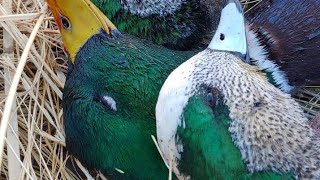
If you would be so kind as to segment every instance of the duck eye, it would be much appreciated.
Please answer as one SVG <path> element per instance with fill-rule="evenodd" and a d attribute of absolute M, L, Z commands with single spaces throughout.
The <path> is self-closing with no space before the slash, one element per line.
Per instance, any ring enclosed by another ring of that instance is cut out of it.
<path fill-rule="evenodd" d="M 217 88 L 213 87 L 207 87 L 206 92 L 206 101 L 211 108 L 215 108 L 218 104 L 221 97 L 220 92 Z"/>
<path fill-rule="evenodd" d="M 65 16 L 61 14 L 60 13 L 60 17 L 61 23 L 63 28 L 67 30 L 71 30 L 71 24 L 68 18 Z"/>
<path fill-rule="evenodd" d="M 216 100 L 211 92 L 207 93 L 207 101 L 210 106 L 213 107 L 216 105 Z"/>
<path fill-rule="evenodd" d="M 222 42 L 225 38 L 225 36 L 222 32 L 220 35 L 220 39 Z"/>

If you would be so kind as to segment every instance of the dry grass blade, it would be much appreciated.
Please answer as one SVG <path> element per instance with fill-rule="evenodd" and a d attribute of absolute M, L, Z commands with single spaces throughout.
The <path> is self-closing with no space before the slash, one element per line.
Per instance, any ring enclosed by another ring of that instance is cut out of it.
<path fill-rule="evenodd" d="M 295 96 L 296 100 L 300 103 L 305 112 L 312 117 L 313 117 L 319 114 L 320 112 L 320 86 L 316 86 L 312 87 L 305 87 L 300 90 Z"/>
<path fill-rule="evenodd" d="M 61 106 L 62 90 L 65 80 L 65 76 L 67 69 L 67 62 L 63 53 L 61 38 L 51 14 L 50 11 L 44 12 L 46 7 L 43 0 L 1 0 L 1 2 L 12 1 L 12 14 L 8 13 L 2 2 L 0 5 L 0 97 L 1 135 L 0 142 L 5 144 L 0 166 L 0 179 L 7 179 L 11 176 L 8 170 L 14 172 L 19 179 L 81 179 L 84 177 L 92 179 L 107 179 L 101 174 L 91 175 L 79 162 L 72 164 L 69 156 L 65 148 L 65 142 L 63 122 L 63 114 Z M 308 114 L 312 117 L 320 111 L 320 94 L 319 89 L 312 87 L 306 87 L 297 94 L 297 99 Z M 4 40 L 9 38 L 13 40 L 12 47 L 12 56 L 8 56 L 4 47 Z M 245 6 L 247 11 L 262 0 L 241 0 Z M 6 123 L 14 113 L 16 116 L 18 129 L 15 129 L 15 125 Z M 21 166 L 21 169 L 17 168 L 13 171 L 9 163 L 14 161 Z M 13 108 L 8 104 L 4 113 L 5 102 L 17 103 Z M 6 141 L 4 134 L 5 130 L 12 132 Z M 16 96 L 8 95 L 8 88 L 16 89 L 9 92 Z M 16 74 L 16 79 L 14 83 L 12 81 L 13 74 Z M 169 164 L 169 171 L 172 172 L 172 164 Z M 9 137 L 16 140 L 16 145 Z M 34 35 L 34 39 L 28 38 Z M 170 175 L 169 180 L 173 177 Z"/>
<path fill-rule="evenodd" d="M 3 108 L 8 97 L 5 91 L 6 83 L 12 85 L 10 78 L 2 71 L 5 70 L 13 74 L 17 73 L 19 64 L 23 66 L 20 79 L 17 84 L 15 92 L 16 94 L 12 101 L 18 103 L 11 111 L 17 114 L 18 126 L 18 132 L 13 135 L 19 138 L 18 145 L 20 155 L 9 156 L 10 149 L 14 148 L 11 140 L 6 142 L 3 155 L 0 179 L 9 179 L 9 169 L 8 162 L 14 158 L 18 161 L 23 169 L 16 168 L 19 179 L 81 179 L 79 176 L 74 174 L 67 166 L 68 155 L 64 147 L 64 134 L 62 118 L 61 101 L 62 94 L 61 89 L 64 83 L 66 68 L 66 63 L 63 56 L 61 45 L 61 39 L 50 12 L 45 11 L 45 4 L 43 1 L 29 0 L 12 0 L 12 4 L 13 12 L 10 16 L 0 3 L 0 53 L 4 52 L 3 45 L 4 45 L 2 33 L 5 30 L 10 37 L 14 40 L 13 47 L 13 57 L 9 57 L 5 54 L 1 54 L 0 59 L 0 109 L 1 117 L 5 119 Z M 28 44 L 29 36 L 35 36 L 33 42 Z M 3 127 L 8 124 L 2 120 Z M 25 58 L 25 63 L 19 60 Z M 10 124 L 8 130 L 12 129 Z M 25 48 L 30 47 L 30 50 Z"/>
<path fill-rule="evenodd" d="M 4 16 L 0 17 L 0 21 L 6 21 L 11 20 L 9 21 L 26 20 L 30 20 L 35 19 L 41 15 L 40 13 L 30 13 L 26 15 L 25 14 L 9 15 Z"/>
<path fill-rule="evenodd" d="M 23 52 L 19 63 L 15 74 L 9 91 L 4 109 L 3 115 L 1 120 L 0 137 L 0 167 L 1 169 L 3 151 L 4 147 L 5 135 L 10 117 L 12 106 L 15 99 L 16 90 L 17 90 L 21 75 L 24 69 L 24 67 L 27 61 L 28 55 L 34 40 L 37 34 L 41 24 L 44 18 L 45 14 L 43 13 L 38 20 L 32 32 L 25 48 Z M 44 8 L 45 11 L 48 8 Z"/>
<path fill-rule="evenodd" d="M 20 145 L 18 135 L 19 134 L 18 125 L 17 113 L 15 112 L 11 112 L 12 116 L 11 120 L 9 123 L 9 127 L 7 131 L 7 141 L 11 142 L 12 147 L 8 143 L 9 148 L 7 153 L 8 157 L 8 173 L 9 179 L 17 179 L 19 178 L 19 174 L 21 170 L 20 162 L 18 157 L 20 157 Z M 3 33 L 3 37 L 4 57 L 5 55 L 10 59 L 14 58 L 13 43 L 13 39 L 10 35 L 9 32 L 4 30 Z M 3 4 L 4 9 L 6 10 L 9 15 L 12 11 L 12 0 L 6 0 Z M 14 75 L 10 70 L 6 69 L 5 68 L 4 72 L 6 79 L 10 79 L 11 80 Z M 12 81 L 5 81 L 5 94 L 9 94 Z M 14 101 L 12 106 L 16 108 L 16 101 Z M 14 100 L 16 97 L 15 95 Z M 1 167 L 1 162 L 0 165 Z"/>

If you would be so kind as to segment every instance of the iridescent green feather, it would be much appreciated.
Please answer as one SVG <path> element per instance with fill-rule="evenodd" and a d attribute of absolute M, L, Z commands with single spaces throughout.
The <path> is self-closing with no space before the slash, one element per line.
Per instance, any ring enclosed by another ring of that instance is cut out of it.
<path fill-rule="evenodd" d="M 201 94 L 190 98 L 186 107 L 185 107 L 182 119 L 184 120 L 184 128 L 179 127 L 177 135 L 178 143 L 183 144 L 183 151 L 181 154 L 181 160 L 179 163 L 179 169 L 186 174 L 191 174 L 191 179 L 222 179 L 231 180 L 235 179 L 242 180 L 252 179 L 257 180 L 285 180 L 294 179 L 293 175 L 280 175 L 273 172 L 259 172 L 251 174 L 247 171 L 239 150 L 234 144 L 231 138 L 231 134 L 228 130 L 228 124 L 230 120 L 228 107 L 223 102 L 223 97 L 213 97 L 217 99 L 217 104 L 213 106 L 210 106 L 205 95 Z"/>
<path fill-rule="evenodd" d="M 92 37 L 81 49 L 76 58 L 75 64 L 70 66 L 64 91 L 63 103 L 65 124 L 66 140 L 68 151 L 81 161 L 86 167 L 100 170 L 111 179 L 167 179 L 168 172 L 151 138 L 156 132 L 154 110 L 160 88 L 171 71 L 196 53 L 192 52 L 182 52 L 169 50 L 129 36 L 125 36 L 118 38 L 109 38 L 104 32 Z M 196 179 L 216 179 L 220 177 L 229 178 L 240 177 L 240 179 L 269 179 L 279 177 L 274 174 L 257 173 L 251 176 L 245 170 L 245 166 L 241 158 L 240 153 L 231 140 L 230 134 L 228 130 L 228 108 L 222 104 L 213 110 L 204 103 L 205 96 L 198 96 L 191 99 L 185 110 L 186 129 L 179 129 L 178 133 L 181 141 L 185 146 L 180 166 L 183 171 L 191 174 Z M 102 101 L 105 96 L 112 97 L 116 103 L 117 111 L 113 110 Z M 196 117 L 194 112 L 201 112 L 202 117 Z M 124 175 L 115 169 L 123 170 Z M 198 121 L 192 122 L 195 117 Z M 290 179 L 285 176 L 280 178 Z"/>
<path fill-rule="evenodd" d="M 198 48 L 210 32 L 210 35 L 215 28 L 218 17 L 216 18 L 209 16 L 209 7 L 201 4 L 199 0 L 186 1 L 181 7 L 181 8 L 172 14 L 164 16 L 154 15 L 143 17 L 131 14 L 127 11 L 123 9 L 119 0 L 92 0 L 92 2 L 98 6 L 110 19 L 118 28 L 119 30 L 141 38 L 150 40 L 157 44 L 165 45 L 171 49 L 189 50 Z M 219 5 L 218 0 L 215 4 L 213 0 L 210 11 L 214 10 L 214 4 Z"/>
<path fill-rule="evenodd" d="M 113 179 L 157 179 L 162 180 L 167 178 L 168 172 L 150 135 L 156 135 L 154 110 L 159 90 L 163 82 L 172 70 L 195 53 L 191 52 L 183 52 L 172 51 L 132 37 L 124 36 L 120 38 L 110 38 L 104 33 L 92 36 L 76 56 L 75 64 L 70 66 L 64 91 L 63 103 L 65 124 L 66 140 L 68 151 L 81 161 L 86 167 L 98 169 Z M 112 110 L 103 100 L 104 96 L 112 97 L 116 102 L 117 111 Z M 126 172 L 123 174 L 119 173 L 116 168 Z"/>

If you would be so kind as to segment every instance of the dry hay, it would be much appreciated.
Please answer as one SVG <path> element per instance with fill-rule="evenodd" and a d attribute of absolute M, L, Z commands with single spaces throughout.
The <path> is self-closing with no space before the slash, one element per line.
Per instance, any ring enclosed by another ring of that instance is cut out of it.
<path fill-rule="evenodd" d="M 54 22 L 44 2 L 40 2 L 36 0 L 2 0 L 0 7 L 1 46 L 0 67 L 1 71 L 0 80 L 0 110 L 2 115 L 6 98 L 10 88 L 14 74 L 18 71 L 19 65 L 23 67 L 23 71 L 16 91 L 16 95 L 12 110 L 10 123 L 7 130 L 7 140 L 3 157 L 3 162 L 1 166 L 1 177 L 13 179 L 71 179 L 78 178 L 66 166 L 66 162 L 69 157 L 64 148 L 64 135 L 61 104 L 62 92 L 67 66 L 63 56 L 61 45 L 61 38 Z M 30 35 L 36 35 L 33 42 Z M 23 62 L 23 57 L 27 57 L 25 64 Z M 22 55 L 25 50 L 27 52 L 26 56 Z M 27 44 L 31 45 L 29 51 Z M 12 15 L 9 7 L 12 7 Z M 40 25 L 37 30 L 36 24 Z M 10 150 L 14 149 L 14 153 Z M 12 3 L 12 6 L 7 4 Z"/>
<path fill-rule="evenodd" d="M 2 0 L 0 7 L 0 114 L 3 115 L 4 111 L 5 101 L 8 96 L 9 90 L 12 84 L 14 75 L 18 72 L 22 73 L 17 85 L 16 96 L 14 96 L 12 110 L 7 130 L 7 136 L 1 169 L 0 178 L 21 179 L 81 179 L 78 173 L 83 172 L 88 179 L 94 179 L 78 162 L 69 164 L 70 157 L 64 147 L 65 145 L 61 103 L 62 93 L 62 88 L 64 84 L 67 65 L 62 48 L 61 38 L 52 17 L 43 0 Z M 310 115 L 314 115 L 320 111 L 320 92 L 312 88 L 305 88 L 297 94 L 298 101 L 302 103 L 304 108 Z M 258 0 L 248 0 L 244 3 L 249 4 L 258 2 Z M 68 168 L 76 166 L 81 167 L 76 171 L 72 171 Z M 104 176 L 98 174 L 96 178 L 104 179 Z M 8 5 L 12 1 L 12 6 Z M 30 37 L 34 35 L 34 40 Z M 8 7 L 12 7 L 11 11 Z"/>
<path fill-rule="evenodd" d="M 306 87 L 302 88 L 299 92 L 297 92 L 295 96 L 296 100 L 300 103 L 302 107 L 305 111 L 310 117 L 313 117 L 320 114 L 320 86 L 316 86 L 312 87 Z"/>

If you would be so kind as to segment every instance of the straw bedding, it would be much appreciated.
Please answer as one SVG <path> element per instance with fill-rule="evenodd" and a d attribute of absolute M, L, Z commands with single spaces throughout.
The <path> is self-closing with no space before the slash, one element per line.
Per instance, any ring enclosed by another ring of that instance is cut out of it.
<path fill-rule="evenodd" d="M 0 178 L 11 179 L 79 179 L 85 178 L 94 179 L 104 179 L 106 178 L 98 173 L 89 173 L 79 162 L 72 160 L 65 149 L 63 121 L 63 114 L 61 106 L 62 90 L 65 80 L 65 76 L 67 69 L 67 63 L 64 56 L 61 39 L 55 23 L 47 6 L 43 0 L 2 0 L 0 6 L 0 117 L 3 117 L 6 100 L 9 96 L 10 88 L 16 92 L 12 100 L 12 110 L 10 114 L 6 136 L 6 140 L 0 137 L 0 141 L 5 142 L 4 153 L 2 159 Z M 308 114 L 312 116 L 320 112 L 320 90 L 315 87 L 306 87 L 296 94 L 297 99 Z M 15 90 L 14 76 L 20 77 L 19 71 L 21 75 Z M 244 3 L 255 3 L 259 0 L 248 0 Z"/>

